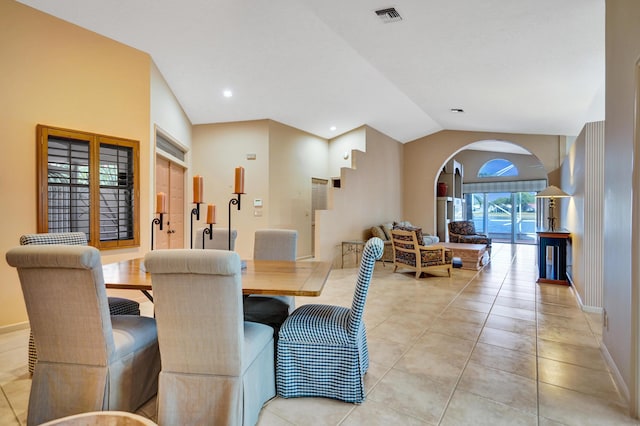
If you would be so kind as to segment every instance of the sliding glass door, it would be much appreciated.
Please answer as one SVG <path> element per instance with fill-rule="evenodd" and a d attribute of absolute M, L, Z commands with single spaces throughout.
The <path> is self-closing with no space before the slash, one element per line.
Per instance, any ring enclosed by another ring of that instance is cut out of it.
<path fill-rule="evenodd" d="M 535 222 L 536 218 L 536 211 L 535 192 L 521 192 L 503 193 L 476 193 L 466 194 L 467 214 L 468 219 L 473 221 L 477 232 L 488 234 L 496 242 L 523 243 L 536 244 Z"/>

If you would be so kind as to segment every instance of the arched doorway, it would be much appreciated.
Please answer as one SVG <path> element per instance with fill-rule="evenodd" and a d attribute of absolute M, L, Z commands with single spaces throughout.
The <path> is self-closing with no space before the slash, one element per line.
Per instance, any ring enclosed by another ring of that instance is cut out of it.
<path fill-rule="evenodd" d="M 538 158 L 523 148 L 513 143 L 502 141 L 486 140 L 472 143 L 459 150 L 448 160 L 447 164 L 454 162 L 463 170 L 461 189 L 455 194 L 447 194 L 452 199 L 437 197 L 437 204 L 449 203 L 453 205 L 455 216 L 448 220 L 473 220 L 477 232 L 488 234 L 495 242 L 502 242 L 532 244 L 536 243 L 536 227 L 540 220 L 538 212 L 541 206 L 536 199 L 536 193 L 547 186 L 547 172 Z M 438 231 L 446 226 L 438 217 Z M 445 176 L 446 164 L 438 181 Z M 440 237 L 446 241 L 446 234 Z M 463 206 L 460 214 L 459 206 Z"/>

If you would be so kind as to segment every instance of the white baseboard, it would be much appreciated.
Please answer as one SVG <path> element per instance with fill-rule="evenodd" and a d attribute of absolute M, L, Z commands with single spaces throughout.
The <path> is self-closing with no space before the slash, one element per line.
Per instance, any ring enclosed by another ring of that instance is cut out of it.
<path fill-rule="evenodd" d="M 0 329 L 0 334 L 3 334 L 21 330 L 28 329 L 30 328 L 30 325 L 28 321 L 24 321 L 26 322 L 18 323 L 6 326 L 1 326 Z"/>
<path fill-rule="evenodd" d="M 607 364 L 611 371 L 615 384 L 620 392 L 626 403 L 629 404 L 630 400 L 630 392 L 609 352 L 604 343 L 601 342 L 600 349 Z"/>

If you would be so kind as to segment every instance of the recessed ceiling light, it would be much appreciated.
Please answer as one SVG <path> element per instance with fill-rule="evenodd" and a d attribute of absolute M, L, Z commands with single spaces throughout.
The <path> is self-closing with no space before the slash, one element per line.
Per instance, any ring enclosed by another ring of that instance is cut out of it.
<path fill-rule="evenodd" d="M 331 126 L 330 129 L 331 131 L 335 131 L 337 129 L 336 126 Z"/>
<path fill-rule="evenodd" d="M 233 96 L 233 92 L 231 90 L 227 89 L 223 91 L 223 96 L 227 98 L 229 98 Z"/>
<path fill-rule="evenodd" d="M 464 109 L 460 108 L 452 108 L 449 110 L 453 113 L 464 113 Z"/>

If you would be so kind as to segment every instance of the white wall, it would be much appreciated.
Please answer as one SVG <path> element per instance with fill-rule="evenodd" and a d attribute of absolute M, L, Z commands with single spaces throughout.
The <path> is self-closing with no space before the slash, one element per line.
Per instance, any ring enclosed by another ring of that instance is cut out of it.
<path fill-rule="evenodd" d="M 606 55 L 605 172 L 604 204 L 605 208 L 604 233 L 606 237 L 604 245 L 604 307 L 609 321 L 603 332 L 604 348 L 615 364 L 623 393 L 632 395 L 632 403 L 638 405 L 635 397 L 638 386 L 636 381 L 638 364 L 637 349 L 638 324 L 633 319 L 633 312 L 638 310 L 638 270 L 634 271 L 634 277 L 632 281 L 632 266 L 639 264 L 638 240 L 639 224 L 632 222 L 633 214 L 637 218 L 639 205 L 632 202 L 640 195 L 637 188 L 633 190 L 640 182 L 633 180 L 634 154 L 638 148 L 635 139 L 637 78 L 638 73 L 637 64 L 640 54 L 640 3 L 635 0 L 606 0 Z"/>

